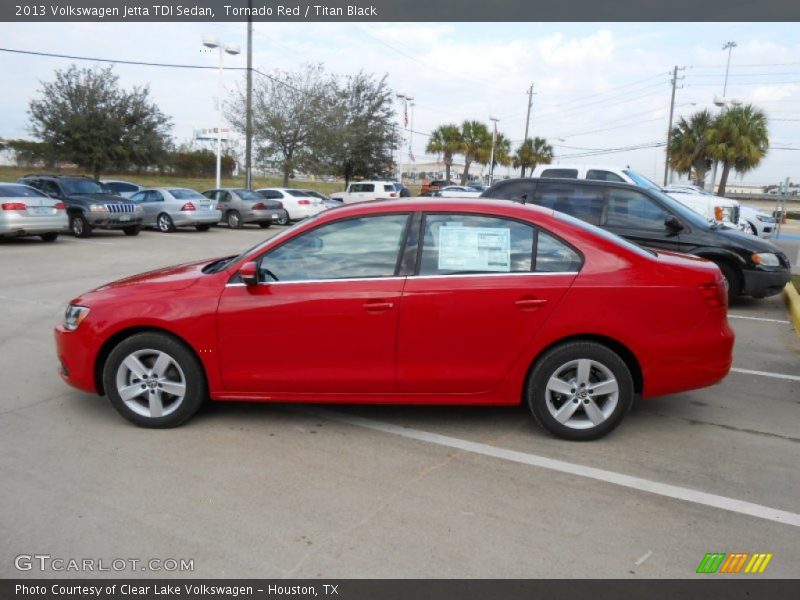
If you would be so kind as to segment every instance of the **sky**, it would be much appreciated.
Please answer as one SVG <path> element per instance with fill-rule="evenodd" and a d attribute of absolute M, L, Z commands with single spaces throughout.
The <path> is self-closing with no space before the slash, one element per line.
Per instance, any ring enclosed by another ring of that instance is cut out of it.
<path fill-rule="evenodd" d="M 529 136 L 545 137 L 554 147 L 558 162 L 629 166 L 658 182 L 664 181 L 664 147 L 651 147 L 666 140 L 673 68 L 680 67 L 674 120 L 705 108 L 718 112 L 713 98 L 722 97 L 728 53 L 722 46 L 734 40 L 725 98 L 751 102 L 768 113 L 771 150 L 759 167 L 734 181 L 755 184 L 775 184 L 787 177 L 800 182 L 800 38 L 796 23 L 255 23 L 253 67 L 268 73 L 296 70 L 306 63 L 322 63 L 329 72 L 342 76 L 364 70 L 386 78 L 392 90 L 414 96 L 412 150 L 417 162 L 437 159 L 424 153 L 428 134 L 440 124 L 499 118 L 498 127 L 517 146 L 524 136 L 529 85 L 535 84 Z M 243 54 L 226 57 L 225 66 L 245 67 L 246 27 L 245 23 L 0 23 L 0 47 L 98 58 L 216 66 L 218 57 L 201 46 L 203 36 L 215 36 L 228 44 L 240 44 Z M 122 86 L 149 85 L 153 99 L 173 121 L 175 142 L 189 141 L 195 128 L 216 127 L 217 71 L 211 70 L 172 69 L 117 64 L 114 68 Z M 52 80 L 55 69 L 67 68 L 73 61 L 0 52 L 3 92 L 0 96 L 0 138 L 29 137 L 27 109 L 43 82 Z M 244 81 L 243 72 L 225 72 L 226 101 Z M 585 156 L 579 154 L 632 147 L 641 149 Z"/>

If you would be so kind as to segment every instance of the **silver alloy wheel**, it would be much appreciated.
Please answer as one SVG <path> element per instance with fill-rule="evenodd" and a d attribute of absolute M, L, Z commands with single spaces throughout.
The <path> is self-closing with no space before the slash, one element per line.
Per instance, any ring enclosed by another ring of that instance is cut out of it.
<path fill-rule="evenodd" d="M 116 384 L 117 392 L 127 408 L 139 415 L 152 418 L 164 417 L 174 412 L 183 402 L 186 392 L 186 378 L 182 369 L 175 359 L 163 351 L 151 349 L 142 349 L 129 354 L 118 367 L 116 375 Z"/>
<path fill-rule="evenodd" d="M 84 232 L 84 228 L 83 219 L 79 217 L 73 218 L 72 223 L 72 230 L 73 234 L 77 236 L 81 236 Z"/>
<path fill-rule="evenodd" d="M 227 220 L 230 228 L 238 228 L 240 223 L 240 218 L 237 212 L 233 211 L 228 214 Z"/>
<path fill-rule="evenodd" d="M 589 429 L 600 425 L 610 417 L 616 408 L 619 400 L 619 384 L 611 371 L 602 363 L 588 359 L 579 359 L 568 362 L 556 369 L 546 385 L 546 405 L 552 417 L 565 426 L 574 429 Z"/>
<path fill-rule="evenodd" d="M 289 224 L 290 220 L 287 216 L 281 215 L 277 221 L 277 225 L 285 226 Z"/>
<path fill-rule="evenodd" d="M 170 232 L 172 224 L 169 216 L 165 214 L 161 214 L 158 218 L 158 227 L 160 231 L 165 232 Z"/>

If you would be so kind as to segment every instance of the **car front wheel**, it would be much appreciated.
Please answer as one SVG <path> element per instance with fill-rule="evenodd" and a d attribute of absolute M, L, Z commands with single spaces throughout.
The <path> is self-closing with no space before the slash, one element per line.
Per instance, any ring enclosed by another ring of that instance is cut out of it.
<path fill-rule="evenodd" d="M 232 229 L 238 229 L 242 228 L 242 222 L 240 213 L 234 210 L 228 212 L 226 218 L 228 226 Z"/>
<path fill-rule="evenodd" d="M 191 351 L 181 343 L 168 335 L 159 333 L 140 333 L 125 339 L 112 350 L 104 366 L 103 383 L 112 405 L 124 417 L 137 425 L 153 428 L 168 428 L 180 425 L 195 414 L 207 396 L 207 388 L 201 364 Z"/>
<path fill-rule="evenodd" d="M 163 213 L 158 216 L 157 221 L 157 225 L 158 229 L 162 232 L 167 233 L 175 231 L 175 226 L 172 219 L 168 214 Z"/>
<path fill-rule="evenodd" d="M 70 218 L 70 229 L 73 234 L 74 235 L 79 238 L 85 238 L 91 236 L 91 227 L 84 217 L 80 215 L 75 215 Z"/>
<path fill-rule="evenodd" d="M 39 237 L 45 242 L 55 242 L 58 238 L 60 233 L 56 232 L 49 232 L 44 234 L 43 234 Z"/>
<path fill-rule="evenodd" d="M 137 225 L 133 226 L 131 226 L 123 228 L 123 231 L 126 236 L 138 236 L 141 230 L 141 226 Z"/>
<path fill-rule="evenodd" d="M 527 393 L 528 405 L 538 424 L 551 433 L 561 438 L 573 440 L 588 440 L 600 438 L 617 427 L 633 403 L 634 389 L 631 373 L 625 362 L 609 348 L 596 342 L 577 341 L 564 344 L 551 349 L 538 360 L 529 378 Z"/>

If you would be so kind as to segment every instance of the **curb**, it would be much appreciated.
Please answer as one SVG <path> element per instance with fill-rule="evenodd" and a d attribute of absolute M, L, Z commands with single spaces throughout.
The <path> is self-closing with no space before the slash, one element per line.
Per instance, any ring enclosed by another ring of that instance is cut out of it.
<path fill-rule="evenodd" d="M 783 290 L 782 294 L 788 309 L 790 317 L 796 333 L 800 336 L 800 295 L 791 281 L 790 281 Z"/>

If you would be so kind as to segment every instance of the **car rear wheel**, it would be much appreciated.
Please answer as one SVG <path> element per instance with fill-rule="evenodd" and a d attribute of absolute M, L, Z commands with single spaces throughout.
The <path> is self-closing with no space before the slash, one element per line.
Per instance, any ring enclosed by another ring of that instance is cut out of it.
<path fill-rule="evenodd" d="M 632 405 L 634 391 L 631 373 L 625 362 L 609 348 L 596 342 L 578 341 L 564 344 L 551 349 L 538 360 L 529 378 L 527 393 L 528 405 L 537 423 L 552 434 L 565 439 L 576 440 L 588 440 L 600 438 L 617 427 Z"/>
<path fill-rule="evenodd" d="M 112 405 L 126 419 L 140 426 L 155 428 L 169 428 L 182 424 L 196 413 L 207 396 L 207 388 L 201 364 L 191 351 L 172 337 L 159 333 L 140 333 L 123 340 L 111 352 L 104 366 L 103 383 Z"/>
<path fill-rule="evenodd" d="M 91 227 L 84 217 L 80 215 L 75 215 L 70 218 L 70 229 L 73 234 L 74 235 L 79 238 L 85 238 L 91 236 Z"/>
<path fill-rule="evenodd" d="M 263 222 L 259 223 L 259 225 L 260 228 L 265 229 L 271 227 L 272 223 L 270 222 Z"/>
<path fill-rule="evenodd" d="M 60 233 L 56 232 L 49 232 L 44 234 L 40 235 L 40 238 L 45 242 L 55 242 L 58 238 Z"/>
<path fill-rule="evenodd" d="M 207 224 L 199 224 L 195 226 L 195 227 L 197 231 L 206 232 L 204 231 L 209 231 L 211 227 L 211 225 Z"/>
<path fill-rule="evenodd" d="M 226 216 L 226 220 L 228 225 L 231 229 L 240 229 L 243 225 L 240 213 L 237 211 L 233 210 L 228 212 Z"/>
<path fill-rule="evenodd" d="M 277 220 L 276 223 L 279 225 L 284 226 L 289 225 L 290 221 L 288 214 L 281 215 Z"/>
<path fill-rule="evenodd" d="M 126 236 L 136 236 L 140 234 L 141 228 L 139 225 L 134 225 L 136 226 L 131 226 L 123 228 L 123 231 Z"/>
<path fill-rule="evenodd" d="M 161 213 L 157 218 L 157 225 L 158 229 L 162 232 L 167 233 L 175 231 L 175 226 L 173 221 L 169 215 L 165 213 Z"/>

